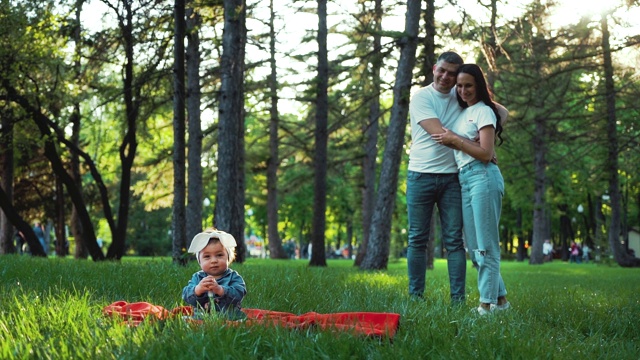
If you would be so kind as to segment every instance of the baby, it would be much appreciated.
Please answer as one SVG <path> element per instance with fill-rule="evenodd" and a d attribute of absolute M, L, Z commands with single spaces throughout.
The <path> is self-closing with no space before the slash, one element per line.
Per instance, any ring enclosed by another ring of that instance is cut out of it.
<path fill-rule="evenodd" d="M 198 234 L 194 237 L 188 250 L 189 254 L 194 252 L 201 269 L 193 275 L 187 286 L 182 289 L 182 297 L 185 302 L 197 309 L 203 309 L 209 313 L 211 309 L 232 317 L 242 316 L 241 303 L 247 291 L 243 278 L 235 271 L 229 268 L 235 257 L 236 242 L 233 236 L 225 232 L 213 229 L 207 229 L 206 231 Z"/>

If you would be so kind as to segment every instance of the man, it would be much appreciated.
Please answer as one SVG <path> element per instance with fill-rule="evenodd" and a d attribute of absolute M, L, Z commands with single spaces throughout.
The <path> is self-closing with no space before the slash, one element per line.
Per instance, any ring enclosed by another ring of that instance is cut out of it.
<path fill-rule="evenodd" d="M 451 301 L 456 305 L 465 301 L 466 253 L 462 233 L 462 209 L 461 190 L 458 178 L 458 170 L 452 149 L 437 143 L 431 138 L 431 134 L 444 133 L 443 127 L 452 129 L 462 110 L 458 103 L 455 88 L 458 68 L 464 63 L 462 59 L 456 52 L 443 52 L 433 67 L 434 82 L 416 91 L 412 96 L 410 103 L 411 134 L 412 138 L 408 169 L 407 188 L 407 201 L 409 228 L 409 237 L 407 253 L 409 284 L 409 295 L 422 298 L 424 294 L 427 262 L 427 248 L 434 205 L 438 206 L 442 229 L 442 237 L 447 254 Z M 505 123 L 508 113 L 507 109 L 496 103 L 501 116 L 501 124 Z"/>
<path fill-rule="evenodd" d="M 442 228 L 442 236 L 447 254 L 450 286 L 450 295 L 453 303 L 461 303 L 465 301 L 466 256 L 462 233 L 461 191 L 457 175 L 458 171 L 452 149 L 438 144 L 432 139 L 430 134 L 443 132 L 442 127 L 452 128 L 461 111 L 456 98 L 455 86 L 458 67 L 463 63 L 462 58 L 455 52 L 443 52 L 433 67 L 434 82 L 428 86 L 421 88 L 413 94 L 410 103 L 410 115 L 412 140 L 409 159 L 406 196 L 408 209 L 409 235 L 407 254 L 409 283 L 409 295 L 421 298 L 424 294 L 427 263 L 427 248 L 434 205 L 438 206 Z"/>

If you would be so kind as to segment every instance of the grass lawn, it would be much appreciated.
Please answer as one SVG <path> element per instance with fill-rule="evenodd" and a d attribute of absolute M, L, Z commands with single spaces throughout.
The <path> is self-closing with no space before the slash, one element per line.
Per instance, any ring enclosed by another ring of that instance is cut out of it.
<path fill-rule="evenodd" d="M 411 300 L 407 294 L 406 261 L 392 262 L 386 272 L 362 272 L 346 260 L 329 260 L 327 268 L 308 268 L 308 261 L 290 261 L 249 259 L 245 264 L 231 264 L 245 279 L 249 291 L 242 306 L 300 314 L 313 311 L 320 313 L 367 311 L 400 313 L 400 328 L 393 340 L 366 338 L 345 332 L 320 331 L 316 329 L 296 330 L 263 326 L 233 326 L 213 317 L 198 325 L 189 324 L 177 318 L 130 328 L 102 315 L 102 308 L 120 299 L 129 302 L 145 301 L 171 309 L 182 304 L 181 289 L 199 267 L 194 261 L 186 268 L 174 266 L 168 258 L 143 259 L 125 258 L 119 263 L 82 261 L 54 258 L 40 259 L 14 255 L 0 256 L 0 359 L 362 359 L 640 359 L 640 270 L 593 264 L 570 264 L 559 261 L 537 266 L 514 262 L 502 262 L 502 273 L 513 309 L 481 318 L 470 311 L 478 302 L 475 271 L 469 263 L 467 281 L 467 304 L 462 307 L 450 307 L 446 262 L 437 259 L 434 270 L 427 273 L 427 292 L 425 301 Z"/>

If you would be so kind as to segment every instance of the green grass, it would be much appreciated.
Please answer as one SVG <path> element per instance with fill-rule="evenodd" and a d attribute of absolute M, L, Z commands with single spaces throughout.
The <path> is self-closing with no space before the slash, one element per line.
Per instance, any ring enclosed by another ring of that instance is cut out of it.
<path fill-rule="evenodd" d="M 353 267 L 350 261 L 330 260 L 328 268 L 309 268 L 306 261 L 251 260 L 231 266 L 243 275 L 249 290 L 243 306 L 301 314 L 312 311 L 323 313 L 358 311 L 393 312 L 401 314 L 400 328 L 393 341 L 363 338 L 347 333 L 336 333 L 313 330 L 292 330 L 259 326 L 230 326 L 218 319 L 206 319 L 202 325 L 187 324 L 178 318 L 130 328 L 102 315 L 103 307 L 120 299 L 130 302 L 145 301 L 171 309 L 181 305 L 181 290 L 198 267 L 194 262 L 184 269 L 173 265 L 169 259 L 125 259 L 120 263 L 98 263 L 55 258 L 43 259 L 9 255 L 0 257 L 0 359 L 352 359 L 640 359 L 640 270 L 590 264 L 574 265 L 558 261 L 540 266 L 531 266 L 525 263 L 503 262 L 502 272 L 513 308 L 509 311 L 481 318 L 470 313 L 477 304 L 476 271 L 468 266 L 466 307 L 453 308 L 449 306 L 446 261 L 436 260 L 436 270 L 428 272 L 426 301 L 413 301 L 407 295 L 406 262 L 390 263 L 389 270 L 381 272 L 362 272 Z"/>

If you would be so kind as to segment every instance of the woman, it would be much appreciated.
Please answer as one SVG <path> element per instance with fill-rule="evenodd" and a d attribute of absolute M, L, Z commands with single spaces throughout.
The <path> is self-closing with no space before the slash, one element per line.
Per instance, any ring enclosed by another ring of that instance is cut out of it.
<path fill-rule="evenodd" d="M 452 130 L 444 129 L 444 133 L 432 135 L 437 142 L 456 149 L 455 154 L 462 194 L 464 232 L 467 245 L 472 259 L 478 265 L 478 285 L 480 296 L 480 304 L 476 310 L 481 316 L 497 310 L 505 310 L 511 306 L 505 297 L 507 293 L 500 272 L 499 224 L 504 186 L 503 178 L 497 165 L 492 161 L 496 136 L 502 144 L 500 116 L 487 85 L 485 77 L 481 69 L 476 64 L 465 64 L 459 67 L 456 86 L 458 102 L 464 109 Z"/>

